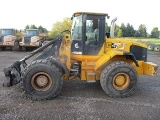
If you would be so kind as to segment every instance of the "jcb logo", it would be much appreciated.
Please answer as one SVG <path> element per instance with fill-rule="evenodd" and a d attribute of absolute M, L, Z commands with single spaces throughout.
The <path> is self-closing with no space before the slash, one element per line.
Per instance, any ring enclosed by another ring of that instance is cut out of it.
<path fill-rule="evenodd" d="M 79 47 L 78 43 L 75 43 L 75 48 L 79 48 Z"/>

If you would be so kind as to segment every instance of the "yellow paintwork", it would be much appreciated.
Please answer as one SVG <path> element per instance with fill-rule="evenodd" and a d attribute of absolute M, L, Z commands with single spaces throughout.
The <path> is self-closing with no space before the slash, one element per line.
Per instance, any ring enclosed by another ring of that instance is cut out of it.
<path fill-rule="evenodd" d="M 134 67 L 137 72 L 138 75 L 143 75 L 143 69 L 142 64 L 145 62 L 143 61 L 137 61 L 139 66 L 138 68 L 132 60 L 131 62 L 125 61 L 126 62 L 127 62 Z"/>
<path fill-rule="evenodd" d="M 108 61 L 110 60 L 111 56 L 106 54 L 105 54 L 101 57 L 99 57 L 101 58 L 97 60 L 94 67 L 94 70 L 96 70 L 103 65 Z"/>
<path fill-rule="evenodd" d="M 108 16 L 108 14 L 104 13 L 99 13 L 87 12 L 76 12 L 72 15 L 74 16 L 78 16 L 82 14 L 91 14 L 94 15 L 92 14 L 101 15 Z"/>
<path fill-rule="evenodd" d="M 128 63 L 136 69 L 137 75 L 152 75 L 156 74 L 155 71 L 157 71 L 155 66 L 153 64 L 142 61 L 137 61 L 139 66 L 138 68 L 132 59 L 125 59 L 127 58 L 123 55 L 124 53 L 125 52 L 130 52 L 130 46 L 133 45 L 141 46 L 142 47 L 147 48 L 147 46 L 146 45 L 128 40 L 109 38 L 108 37 L 102 46 L 100 52 L 99 51 L 98 55 L 81 55 L 71 54 L 71 46 L 70 35 L 68 34 L 66 35 L 64 35 L 64 43 L 63 41 L 60 47 L 60 55 L 59 60 L 66 65 L 67 69 L 70 70 L 70 67 L 72 63 L 77 62 L 81 62 L 81 72 L 80 76 L 81 80 L 100 80 L 100 75 L 103 68 L 109 63 L 119 60 L 124 61 Z M 63 75 L 65 80 L 67 79 L 71 79 L 77 76 L 71 76 L 73 77 L 69 78 L 65 75 Z M 127 86 L 128 81 L 127 83 L 121 88 L 125 88 L 125 86 Z M 117 45 L 113 47 L 113 44 Z M 123 77 L 121 77 L 116 78 L 119 79 Z M 121 83 L 116 83 L 119 84 Z"/>
<path fill-rule="evenodd" d="M 71 58 L 78 61 L 93 61 L 94 62 L 98 60 L 101 56 L 97 56 L 89 55 L 82 55 L 84 56 L 80 55 L 77 55 L 71 54 Z"/>
<path fill-rule="evenodd" d="M 123 55 L 123 52 L 121 51 L 116 50 L 112 49 L 111 49 L 107 51 L 105 55 L 104 53 L 104 55 L 100 57 L 101 58 L 97 60 L 95 65 L 94 70 L 96 70 L 107 63 L 110 59 L 117 55 Z"/>
<path fill-rule="evenodd" d="M 129 86 L 130 82 L 130 76 L 129 78 L 128 74 L 124 73 L 119 73 L 115 75 L 113 79 L 113 83 L 112 83 L 114 88 L 118 90 L 123 90 L 127 88 Z"/>
<path fill-rule="evenodd" d="M 69 34 L 65 34 L 64 36 L 64 40 L 61 45 L 60 48 L 60 52 L 59 50 L 60 54 L 60 61 L 63 63 L 65 63 L 68 70 L 70 69 L 71 61 L 70 57 L 71 53 L 70 55 L 71 51 L 70 34 L 69 36 Z"/>
<path fill-rule="evenodd" d="M 143 73 L 144 75 L 148 75 L 152 76 L 156 74 L 157 74 L 157 72 L 158 66 L 155 64 L 151 62 L 144 62 L 142 65 L 143 69 Z M 156 71 L 156 72 L 155 73 L 155 71 Z"/>

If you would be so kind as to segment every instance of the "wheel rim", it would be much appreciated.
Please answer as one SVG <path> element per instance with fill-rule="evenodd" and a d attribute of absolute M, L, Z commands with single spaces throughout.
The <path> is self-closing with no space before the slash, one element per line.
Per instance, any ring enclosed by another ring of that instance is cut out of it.
<path fill-rule="evenodd" d="M 130 82 L 130 76 L 129 78 L 128 74 L 124 73 L 119 73 L 115 75 L 113 79 L 113 85 L 115 89 L 119 90 L 123 90 L 127 88 L 129 86 Z"/>
<path fill-rule="evenodd" d="M 48 74 L 44 72 L 39 72 L 35 74 L 34 74 L 32 78 L 31 79 L 31 83 L 32 87 L 38 91 L 45 91 L 49 89 L 52 85 L 52 80 L 49 74 Z"/>

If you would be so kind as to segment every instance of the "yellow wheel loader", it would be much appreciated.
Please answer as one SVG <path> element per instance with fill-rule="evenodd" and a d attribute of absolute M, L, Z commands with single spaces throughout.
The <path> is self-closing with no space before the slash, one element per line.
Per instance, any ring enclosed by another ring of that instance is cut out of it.
<path fill-rule="evenodd" d="M 27 29 L 26 31 L 26 35 L 23 37 L 21 42 L 20 43 L 20 47 L 23 48 L 21 49 L 25 51 L 31 49 L 35 49 L 41 46 L 42 46 L 43 40 L 44 38 L 45 40 L 46 34 L 39 34 L 38 29 Z"/>
<path fill-rule="evenodd" d="M 20 42 L 23 35 L 22 33 L 14 29 L 12 29 L 8 28 L 8 30 L 6 27 L 5 29 L 1 29 L 0 32 L 1 33 L 0 36 L 0 49 L 1 51 L 5 50 L 6 47 L 11 47 L 11 49 L 15 51 L 15 50 L 19 50 L 19 42 Z"/>
<path fill-rule="evenodd" d="M 106 19 L 109 18 L 108 14 L 101 13 L 79 12 L 75 12 L 72 17 L 73 23 L 71 31 L 64 31 L 52 41 L 30 53 L 22 59 L 17 61 L 10 66 L 4 69 L 4 73 L 6 77 L 6 82 L 2 85 L 7 86 L 12 86 L 20 82 L 27 96 L 33 99 L 38 100 L 44 100 L 51 99 L 58 95 L 61 89 L 63 84 L 63 80 L 71 80 L 78 76 L 82 81 L 93 82 L 100 81 L 100 84 L 105 93 L 111 97 L 121 98 L 129 96 L 133 94 L 136 88 L 137 84 L 137 79 L 139 75 L 147 75 L 151 76 L 156 75 L 158 67 L 156 64 L 147 61 L 147 45 L 126 40 L 118 40 L 114 39 L 114 28 L 116 19 L 112 20 L 110 34 L 106 33 L 105 30 Z M 40 52 L 42 52 L 30 64 L 26 64 L 26 60 L 30 58 Z M 40 51 L 45 49 L 50 46 L 50 49 L 43 52 Z"/>

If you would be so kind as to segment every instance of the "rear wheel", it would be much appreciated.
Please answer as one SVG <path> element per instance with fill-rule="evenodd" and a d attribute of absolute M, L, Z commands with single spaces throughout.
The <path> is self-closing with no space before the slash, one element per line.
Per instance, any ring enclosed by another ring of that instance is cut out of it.
<path fill-rule="evenodd" d="M 114 97 L 121 97 L 119 98 L 130 96 L 134 91 L 136 87 L 137 81 L 137 73 L 133 67 L 126 62 L 120 61 L 116 61 L 114 62 L 109 64 L 102 70 L 101 74 L 100 81 L 102 88 L 109 96 Z"/>
<path fill-rule="evenodd" d="M 24 90 L 28 97 L 29 97 L 35 100 L 44 100 L 51 99 L 57 95 L 60 92 L 63 82 L 61 74 L 58 68 L 53 64 L 45 60 L 39 60 L 32 63 L 32 64 L 27 67 L 27 68 L 24 72 L 22 79 L 22 86 Z"/>
<path fill-rule="evenodd" d="M 16 41 L 15 40 L 14 45 L 12 48 L 13 51 L 18 51 L 20 47 L 19 44 L 19 43 L 20 42 Z"/>

